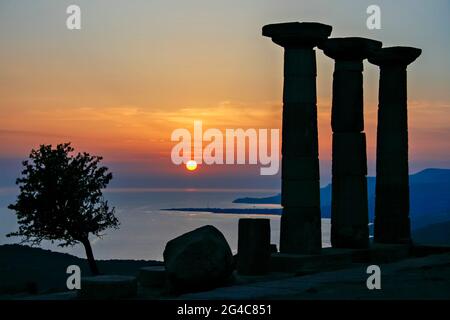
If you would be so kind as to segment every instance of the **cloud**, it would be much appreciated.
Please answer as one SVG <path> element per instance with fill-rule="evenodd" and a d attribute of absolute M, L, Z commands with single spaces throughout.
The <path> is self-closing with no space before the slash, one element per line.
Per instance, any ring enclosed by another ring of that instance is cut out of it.
<path fill-rule="evenodd" d="M 34 136 L 39 135 L 37 136 L 55 137 L 60 138 L 63 136 L 54 133 L 37 131 L 15 130 L 0 129 L 0 136 Z"/>

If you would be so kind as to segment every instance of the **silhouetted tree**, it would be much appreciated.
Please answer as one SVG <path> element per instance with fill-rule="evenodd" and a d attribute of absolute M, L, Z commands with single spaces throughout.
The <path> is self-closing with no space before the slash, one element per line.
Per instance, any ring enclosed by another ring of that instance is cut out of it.
<path fill-rule="evenodd" d="M 58 144 L 54 150 L 51 145 L 41 145 L 38 150 L 32 150 L 28 160 L 23 162 L 23 172 L 16 182 L 20 189 L 20 193 L 15 204 L 11 204 L 8 208 L 15 211 L 18 219 L 19 230 L 6 236 L 21 236 L 23 243 L 39 244 L 42 240 L 61 241 L 60 246 L 70 246 L 79 242 L 84 246 L 90 268 L 93 274 L 99 274 L 89 240 L 89 234 L 101 237 L 103 231 L 111 227 L 118 228 L 119 222 L 114 213 L 114 207 L 110 208 L 107 201 L 103 198 L 102 189 L 106 187 L 112 178 L 112 174 L 108 172 L 108 168 L 100 165 L 102 157 L 92 156 L 87 153 L 74 154 L 70 143 Z"/>

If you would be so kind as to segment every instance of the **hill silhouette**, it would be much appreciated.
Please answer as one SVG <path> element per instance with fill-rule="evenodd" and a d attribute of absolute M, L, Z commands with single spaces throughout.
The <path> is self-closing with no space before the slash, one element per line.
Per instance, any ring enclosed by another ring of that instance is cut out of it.
<path fill-rule="evenodd" d="M 429 168 L 414 174 L 410 175 L 410 213 L 412 228 L 414 230 L 424 227 L 428 225 L 450 221 L 450 169 L 441 169 Z M 321 210 L 323 218 L 331 218 L 331 184 L 329 184 L 321 189 Z M 281 195 L 279 194 L 273 196 L 261 198 L 240 198 L 233 201 L 235 203 L 262 204 L 280 204 Z M 375 187 L 376 177 L 367 177 L 369 201 L 369 219 L 373 222 L 374 213 Z"/>
<path fill-rule="evenodd" d="M 450 221 L 446 221 L 448 222 L 437 223 L 426 226 L 418 229 L 413 232 L 413 239 L 417 242 L 422 244 L 439 245 L 446 245 L 450 244 Z"/>
<path fill-rule="evenodd" d="M 0 245 L 0 295 L 9 294 L 15 294 L 23 292 L 30 294 L 54 292 L 66 290 L 66 280 L 68 275 L 64 272 L 69 265 L 79 265 L 82 275 L 90 275 L 89 267 L 86 259 L 79 258 L 69 254 L 55 252 L 38 248 L 15 244 L 11 245 Z M 101 272 L 105 274 L 136 275 L 140 267 L 155 265 L 161 265 L 161 262 L 140 260 L 98 260 L 98 265 Z"/>

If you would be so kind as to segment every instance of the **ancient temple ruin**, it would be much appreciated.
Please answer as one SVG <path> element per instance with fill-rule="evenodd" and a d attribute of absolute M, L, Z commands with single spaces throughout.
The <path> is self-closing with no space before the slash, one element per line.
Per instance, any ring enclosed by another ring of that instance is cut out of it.
<path fill-rule="evenodd" d="M 342 248 L 363 249 L 369 246 L 366 139 L 364 131 L 363 90 L 363 60 L 368 58 L 371 63 L 380 66 L 380 82 L 377 141 L 377 174 L 376 197 L 375 241 L 386 243 L 406 243 L 410 237 L 407 141 L 406 66 L 420 55 L 420 49 L 400 47 L 382 49 L 382 42 L 356 37 L 328 39 L 333 27 L 319 23 L 304 23 L 294 22 L 267 25 L 263 27 L 262 34 L 284 48 L 284 68 L 282 154 L 282 203 L 283 209 L 280 234 L 280 253 L 308 254 L 319 253 L 321 248 L 320 203 L 316 84 L 316 46 L 335 62 L 331 111 L 332 143 L 332 185 L 331 238 L 332 248 Z"/>

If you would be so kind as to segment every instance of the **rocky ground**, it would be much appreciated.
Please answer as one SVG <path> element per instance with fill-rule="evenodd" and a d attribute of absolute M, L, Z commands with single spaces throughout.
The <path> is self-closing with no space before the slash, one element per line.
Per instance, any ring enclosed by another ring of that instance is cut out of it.
<path fill-rule="evenodd" d="M 89 275 L 90 273 L 86 260 L 67 254 L 54 252 L 49 250 L 18 245 L 0 245 L 0 299 L 5 299 L 10 297 L 52 293 L 66 290 L 66 280 L 68 276 L 66 270 L 69 265 L 78 265 L 81 269 L 82 275 Z M 137 276 L 138 270 L 142 267 L 160 264 L 163 262 L 138 260 L 101 260 L 97 262 L 101 273 L 109 274 L 130 275 Z"/>
<path fill-rule="evenodd" d="M 299 276 L 280 272 L 258 277 L 249 277 L 235 276 L 235 281 L 227 286 L 208 291 L 185 294 L 179 296 L 167 295 L 163 290 L 139 287 L 137 299 L 199 299 L 203 300 L 216 299 L 224 300 L 251 299 L 345 299 L 353 300 L 372 299 L 450 299 L 450 252 L 434 253 L 425 256 L 405 259 L 397 262 L 379 264 L 381 271 L 381 289 L 368 290 L 366 282 L 369 275 L 366 271 L 369 263 L 353 263 L 344 269 Z M 58 268 L 73 262 L 84 264 L 84 260 L 68 255 L 24 247 L 0 246 L 0 288 L 13 290 L 11 284 L 15 284 L 15 292 L 3 293 L 0 299 L 63 300 L 77 299 L 76 292 L 62 292 L 67 275 Z M 136 275 L 141 267 L 161 263 L 149 261 L 100 261 L 100 267 L 109 274 Z M 26 284 L 27 279 L 36 283 L 37 292 L 30 292 L 30 286 Z M 5 263 L 5 257 L 14 262 L 14 265 Z M 52 268 L 48 269 L 51 261 Z M 25 272 L 29 277 L 24 277 Z"/>
<path fill-rule="evenodd" d="M 408 259 L 393 263 L 380 265 L 381 271 L 381 290 L 369 290 L 365 284 L 369 276 L 366 272 L 367 264 L 355 265 L 347 269 L 270 281 L 257 282 L 244 285 L 220 288 L 207 292 L 188 294 L 178 297 L 182 299 L 299 299 L 417 299 L 450 299 L 450 253 L 446 253 L 419 258 Z"/>

